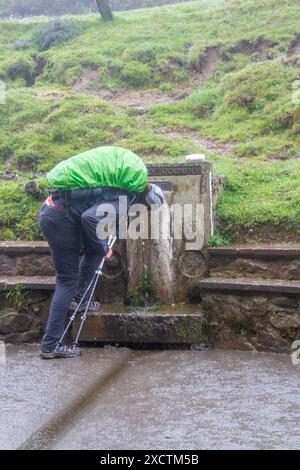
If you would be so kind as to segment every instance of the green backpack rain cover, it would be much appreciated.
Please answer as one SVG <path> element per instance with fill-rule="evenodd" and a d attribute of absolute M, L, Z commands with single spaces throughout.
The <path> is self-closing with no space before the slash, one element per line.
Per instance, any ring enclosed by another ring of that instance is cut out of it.
<path fill-rule="evenodd" d="M 48 181 L 53 188 L 68 190 L 72 190 L 84 188 L 109 187 L 124 189 L 133 192 L 142 192 L 146 189 L 148 182 L 148 173 L 146 167 L 140 158 L 132 152 L 119 147 L 111 146 L 106 146 L 91 150 L 70 158 L 61 162 L 47 174 Z"/>

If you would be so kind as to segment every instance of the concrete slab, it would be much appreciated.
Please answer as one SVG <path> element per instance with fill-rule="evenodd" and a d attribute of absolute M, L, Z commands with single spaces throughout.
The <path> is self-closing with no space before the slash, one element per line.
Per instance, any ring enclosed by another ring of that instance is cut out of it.
<path fill-rule="evenodd" d="M 198 282 L 198 287 L 202 290 L 232 291 L 236 291 L 247 292 L 251 291 L 258 292 L 269 292 L 277 294 L 285 293 L 288 294 L 300 294 L 300 280 L 295 281 L 272 279 L 250 278 L 236 278 L 216 277 L 210 276 Z"/>
<path fill-rule="evenodd" d="M 54 276 L 0 276 L 0 291 L 13 289 L 18 285 L 22 285 L 25 289 L 40 290 L 49 290 L 51 291 L 55 289 L 56 279 Z"/>
<path fill-rule="evenodd" d="M 155 311 L 145 311 L 145 309 L 138 309 L 131 311 L 126 310 L 123 305 L 115 305 L 104 305 L 99 313 L 89 314 L 79 339 L 83 342 L 104 342 L 135 344 L 196 344 L 203 343 L 204 339 L 203 328 L 203 317 L 197 305 L 183 305 L 163 307 Z M 74 330 L 74 336 L 75 338 L 80 324 L 80 318 L 75 321 Z"/>
<path fill-rule="evenodd" d="M 283 243 L 281 244 L 262 244 L 240 245 L 224 247 L 209 247 L 207 250 L 209 255 L 218 256 L 238 256 L 257 257 L 261 256 L 266 257 L 284 257 L 282 256 L 291 257 L 296 257 L 300 255 L 300 243 Z"/>
<path fill-rule="evenodd" d="M 9 347 L 6 365 L 0 365 L 0 449 L 22 448 L 85 449 L 296 449 L 300 447 L 299 419 L 300 406 L 299 389 L 299 366 L 293 366 L 289 356 L 276 354 L 216 351 L 130 351 L 126 349 L 85 349 L 82 357 L 74 360 L 42 361 L 37 357 L 36 347 Z"/>
<path fill-rule="evenodd" d="M 5 364 L 0 363 L 0 449 L 15 449 L 22 445 L 31 436 L 50 421 L 54 416 L 58 417 L 66 411 L 71 403 L 75 404 L 86 396 L 87 391 L 95 382 L 99 383 L 117 368 L 127 365 L 127 359 L 129 352 L 126 348 L 118 349 L 110 347 L 98 349 L 86 349 L 84 355 L 73 360 L 42 361 L 39 357 L 39 350 L 37 346 L 26 345 L 18 347 L 6 345 L 6 360 Z"/>

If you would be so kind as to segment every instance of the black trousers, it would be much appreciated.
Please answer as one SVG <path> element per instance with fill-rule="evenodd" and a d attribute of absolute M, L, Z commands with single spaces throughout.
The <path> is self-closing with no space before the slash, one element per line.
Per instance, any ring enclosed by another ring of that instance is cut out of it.
<path fill-rule="evenodd" d="M 68 215 L 64 210 L 44 204 L 40 209 L 39 222 L 41 230 L 49 244 L 56 273 L 56 287 L 52 301 L 45 333 L 42 344 L 43 350 L 50 351 L 54 349 L 63 332 L 66 318 L 72 299 L 79 301 L 90 282 L 103 257 L 108 253 L 107 237 L 108 233 L 99 229 L 104 228 L 108 222 L 115 222 L 115 233 L 120 235 L 122 229 L 118 223 L 120 216 L 127 224 L 127 213 L 136 196 L 121 190 L 110 188 L 101 188 L 97 193 L 97 199 L 85 201 L 82 195 L 82 191 L 78 191 L 78 202 L 74 201 L 72 207 L 73 212 Z M 84 256 L 80 259 L 82 241 L 85 251 Z"/>
<path fill-rule="evenodd" d="M 39 217 L 40 228 L 49 244 L 56 273 L 56 286 L 50 309 L 48 321 L 42 343 L 42 347 L 44 351 L 50 351 L 54 349 L 64 330 L 66 317 L 68 313 L 72 299 L 79 300 L 81 296 L 90 282 L 102 258 L 106 253 L 105 242 L 97 240 L 94 227 L 97 223 L 97 219 L 92 217 L 92 211 L 89 211 L 88 217 L 85 221 L 85 227 L 88 233 L 93 234 L 95 238 L 88 245 L 88 235 L 86 238 L 86 250 L 81 259 L 81 255 L 82 224 L 66 216 L 64 212 L 54 207 L 44 204 L 40 210 Z"/>

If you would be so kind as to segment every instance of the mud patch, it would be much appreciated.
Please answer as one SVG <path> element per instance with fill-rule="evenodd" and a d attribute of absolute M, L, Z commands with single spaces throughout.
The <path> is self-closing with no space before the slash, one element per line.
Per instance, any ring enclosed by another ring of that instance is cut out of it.
<path fill-rule="evenodd" d="M 189 60 L 191 70 L 189 84 L 191 87 L 199 85 L 203 85 L 203 83 L 213 77 L 216 71 L 218 65 L 221 60 L 221 57 L 218 46 L 208 47 L 204 49 L 193 46 L 190 49 L 189 53 L 191 56 Z"/>
<path fill-rule="evenodd" d="M 279 154 L 274 154 L 268 157 L 267 160 L 270 162 L 275 162 L 292 161 L 299 160 L 300 156 L 300 154 L 299 153 L 292 156 L 288 154 L 283 153 L 281 154 L 277 153 Z"/>
<path fill-rule="evenodd" d="M 87 67 L 84 72 L 82 76 L 74 83 L 73 88 L 74 91 L 82 93 L 94 94 L 98 95 L 100 91 L 100 76 L 99 71 L 92 67 Z"/>
<path fill-rule="evenodd" d="M 156 130 L 156 134 L 162 135 L 168 138 L 177 139 L 186 139 L 191 141 L 195 147 L 199 147 L 199 149 L 205 150 L 210 153 L 217 153 L 223 156 L 232 156 L 235 152 L 235 144 L 231 142 L 221 143 L 208 138 L 202 136 L 196 131 L 186 130 L 182 131 L 170 131 L 161 127 L 160 129 Z"/>
<path fill-rule="evenodd" d="M 294 160 L 298 160 L 300 157 L 300 153 L 296 153 L 293 149 L 293 145 L 289 144 L 285 144 L 287 145 L 284 145 L 275 152 L 268 156 L 268 161 L 274 162 L 283 161 L 290 160 L 288 161 Z"/>
<path fill-rule="evenodd" d="M 217 220 L 216 227 L 219 229 L 227 229 L 233 236 L 235 244 L 280 243 L 300 243 L 300 231 L 299 227 L 294 227 L 283 224 L 274 225 L 270 224 L 262 224 L 253 226 L 250 228 L 242 226 L 234 228 L 233 227 L 229 228 L 218 219 Z"/>
<path fill-rule="evenodd" d="M 174 84 L 172 89 L 168 91 L 162 91 L 158 89 L 149 90 L 121 88 L 117 90 L 101 87 L 101 72 L 93 67 L 87 67 L 81 77 L 74 82 L 73 86 L 73 92 L 80 93 L 96 96 L 110 103 L 128 108 L 134 108 L 138 113 L 142 114 L 154 106 L 159 105 L 167 105 L 172 104 L 186 97 L 196 89 L 203 86 L 204 82 L 213 76 L 218 64 L 221 59 L 217 47 L 211 47 L 206 49 L 204 58 L 199 71 L 194 70 L 190 72 L 190 76 L 188 82 Z"/>
<path fill-rule="evenodd" d="M 189 94 L 190 90 L 180 87 L 175 88 L 169 92 L 164 92 L 156 89 L 154 90 L 129 89 L 121 88 L 117 90 L 113 90 L 101 87 L 101 76 L 98 70 L 92 67 L 87 67 L 80 79 L 75 82 L 73 86 L 73 90 L 78 93 L 90 94 L 98 97 L 101 99 L 118 104 L 125 107 L 133 107 L 140 111 L 147 110 L 155 105 L 164 104 L 171 104 Z"/>
<path fill-rule="evenodd" d="M 251 54 L 254 52 L 262 52 L 269 48 L 273 47 L 277 44 L 275 42 L 264 38 L 258 38 L 257 40 L 253 41 L 243 39 L 230 49 L 230 52 L 237 53 L 247 54 Z"/>
<path fill-rule="evenodd" d="M 126 90 L 120 90 L 119 92 L 111 96 L 111 101 L 125 107 L 134 108 L 138 111 L 145 112 L 152 107 L 156 105 L 162 105 L 171 104 L 175 102 L 177 93 L 173 95 L 172 93 L 168 94 L 158 90 L 148 91 L 150 90 L 145 91 L 141 90 L 134 91 Z"/>
<path fill-rule="evenodd" d="M 167 92 L 163 92 L 159 90 L 129 90 L 123 89 L 115 93 L 111 93 L 109 97 L 111 101 L 122 106 L 134 108 L 142 113 L 157 105 L 165 105 L 172 104 L 186 97 L 196 89 L 203 86 L 204 82 L 213 76 L 221 59 L 219 52 L 217 47 L 210 47 L 205 50 L 205 56 L 198 72 L 195 70 L 190 72 L 189 82 L 182 85 L 176 84 L 173 89 Z"/>
<path fill-rule="evenodd" d="M 287 57 L 294 56 L 300 56 L 300 34 L 298 34 L 290 44 L 287 55 L 289 56 Z"/>
<path fill-rule="evenodd" d="M 101 87 L 101 76 L 98 69 L 94 67 L 87 67 L 82 75 L 73 85 L 73 92 L 96 96 L 100 98 L 98 99 L 109 101 L 118 93 L 108 88 Z"/>
<path fill-rule="evenodd" d="M 202 68 L 201 69 L 201 77 L 202 81 L 210 79 L 214 74 L 221 59 L 219 53 L 218 48 L 214 47 L 208 47 L 205 52 L 205 56 Z"/>
<path fill-rule="evenodd" d="M 161 105 L 172 104 L 185 97 L 190 93 L 191 89 L 175 89 L 167 93 L 159 90 L 138 90 L 120 89 L 116 91 L 101 88 L 99 72 L 94 70 L 87 70 L 81 78 L 73 86 L 73 90 L 78 93 L 90 94 L 98 97 L 111 103 L 128 108 L 133 108 L 141 114 L 148 111 L 152 107 L 156 105 Z"/>
<path fill-rule="evenodd" d="M 262 61 L 274 59 L 274 52 L 270 50 L 278 43 L 265 38 L 259 38 L 254 41 L 243 39 L 234 46 L 229 49 L 229 53 L 238 53 L 246 55 L 255 55 L 256 60 Z"/>
<path fill-rule="evenodd" d="M 32 95 L 38 98 L 56 101 L 60 99 L 62 99 L 69 95 L 69 92 L 67 91 L 58 90 L 54 89 L 53 90 L 49 89 L 37 88 L 33 88 L 32 92 L 31 93 Z M 53 111 L 54 109 L 52 106 L 51 110 Z M 55 107 L 58 108 L 58 106 Z"/>

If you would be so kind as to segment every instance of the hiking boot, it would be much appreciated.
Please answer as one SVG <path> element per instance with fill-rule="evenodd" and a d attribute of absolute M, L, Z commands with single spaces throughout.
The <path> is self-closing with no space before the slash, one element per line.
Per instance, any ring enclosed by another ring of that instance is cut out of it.
<path fill-rule="evenodd" d="M 92 301 L 89 308 L 89 312 L 93 313 L 95 312 L 99 312 L 101 306 L 100 302 L 94 301 Z M 80 303 L 74 300 L 73 300 L 70 306 L 69 310 L 72 312 L 74 312 Z M 87 303 L 83 303 L 80 307 L 78 311 L 78 313 L 82 313 L 84 312 L 87 305 Z"/>
<path fill-rule="evenodd" d="M 66 358 L 72 358 L 77 357 L 81 355 L 81 350 L 77 347 L 69 347 L 65 345 L 59 345 L 57 348 L 52 351 L 42 351 L 39 356 L 43 359 L 47 359 Z"/>

